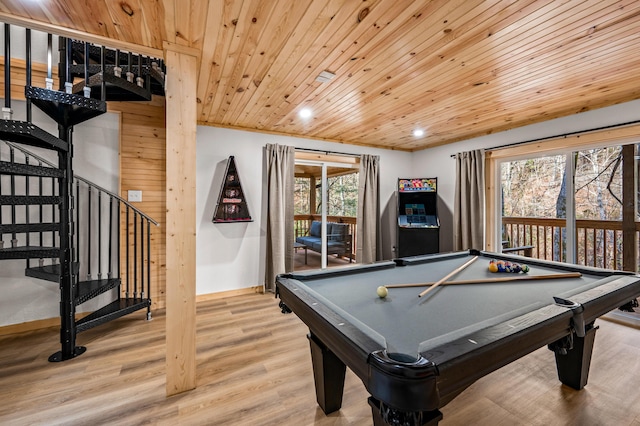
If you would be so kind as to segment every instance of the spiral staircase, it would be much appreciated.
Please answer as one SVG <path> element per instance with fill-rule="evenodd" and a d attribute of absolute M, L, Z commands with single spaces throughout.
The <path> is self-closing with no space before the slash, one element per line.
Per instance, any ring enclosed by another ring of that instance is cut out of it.
<path fill-rule="evenodd" d="M 0 261 L 7 259 L 24 259 L 26 276 L 59 283 L 60 293 L 60 350 L 49 357 L 49 361 L 64 361 L 82 354 L 87 348 L 76 345 L 76 334 L 140 310 L 147 309 L 147 319 L 151 319 L 151 284 L 150 263 L 151 227 L 158 223 L 117 195 L 73 173 L 73 127 L 107 112 L 107 102 L 151 100 L 152 95 L 164 95 L 164 67 L 161 60 L 66 38 L 58 38 L 58 56 L 57 73 L 53 72 L 52 59 L 47 65 L 47 76 L 44 82 L 32 82 L 31 30 L 25 29 L 26 121 L 14 120 L 11 102 L 11 32 L 8 24 L 4 24 L 4 105 L 0 122 Z M 58 135 L 52 135 L 32 122 L 32 107 L 38 108 L 58 125 Z M 111 295 L 103 306 L 86 315 L 76 313 L 77 306 L 106 293 Z M 52 58 L 53 37 L 48 35 L 47 58 Z M 53 162 L 32 150 L 50 152 Z M 54 89 L 54 78 L 59 82 Z"/>

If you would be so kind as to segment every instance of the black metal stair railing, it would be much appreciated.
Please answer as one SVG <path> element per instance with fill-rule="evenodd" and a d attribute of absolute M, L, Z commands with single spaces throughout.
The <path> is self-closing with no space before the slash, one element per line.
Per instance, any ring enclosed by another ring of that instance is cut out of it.
<path fill-rule="evenodd" d="M 0 247 L 3 259 L 59 258 L 59 242 L 58 238 L 59 224 L 59 206 L 61 199 L 57 191 L 56 180 L 63 177 L 64 173 L 59 169 L 30 164 L 29 157 L 24 157 L 24 161 L 20 162 L 16 161 L 16 146 L 5 142 L 0 149 L 0 175 L 8 176 L 0 186 L 0 206 L 8 206 L 0 209 Z M 10 237 L 5 241 L 4 235 Z M 1 211 L 5 210 L 4 216 Z"/>
<path fill-rule="evenodd" d="M 73 184 L 72 211 L 74 217 L 72 235 L 74 235 L 72 277 L 77 289 L 75 304 L 79 305 L 117 287 L 122 286 L 114 301 L 76 323 L 78 332 L 94 327 L 107 321 L 123 309 L 132 311 L 147 307 L 147 318 L 151 319 L 150 301 L 151 287 L 151 225 L 158 225 L 156 221 L 116 194 L 79 176 L 74 176 Z M 11 161 L 0 161 L 0 173 L 11 173 L 11 193 L 18 191 L 26 195 L 0 195 L 7 198 L 38 198 L 48 201 L 60 201 L 55 195 L 57 187 L 54 181 L 61 173 L 53 163 L 11 142 L 1 141 Z M 0 234 L 9 234 L 15 246 L 33 245 L 40 247 L 46 243 L 57 247 L 59 240 L 56 208 L 52 204 L 50 211 L 42 204 L 25 205 L 23 212 L 16 212 L 13 204 L 10 218 L 6 218 L 9 224 L 0 224 Z M 58 283 L 61 271 L 56 249 L 54 255 L 34 256 L 27 260 L 25 275 Z M 126 245 L 121 245 L 121 234 L 125 235 Z M 22 234 L 22 238 L 19 242 L 16 236 Z"/>

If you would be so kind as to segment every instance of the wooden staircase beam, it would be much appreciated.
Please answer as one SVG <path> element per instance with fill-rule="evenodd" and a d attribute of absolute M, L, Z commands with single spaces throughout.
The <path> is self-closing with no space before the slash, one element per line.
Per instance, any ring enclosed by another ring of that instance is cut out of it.
<path fill-rule="evenodd" d="M 74 39 L 87 41 L 93 43 L 127 51 L 136 52 L 153 57 L 163 58 L 163 51 L 161 46 L 153 47 L 110 38 L 61 26 L 24 17 L 0 11 L 0 21 L 10 24 L 57 35 Z"/>

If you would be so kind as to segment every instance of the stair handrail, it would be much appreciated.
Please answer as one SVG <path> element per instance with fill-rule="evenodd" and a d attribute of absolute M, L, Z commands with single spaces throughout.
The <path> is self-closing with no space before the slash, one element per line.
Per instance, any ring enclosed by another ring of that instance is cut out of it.
<path fill-rule="evenodd" d="M 120 196 L 78 175 L 74 174 L 73 178 L 79 180 L 92 187 L 117 199 L 132 209 L 137 213 L 156 226 L 159 226 L 158 222 L 131 204 Z M 24 154 L 30 156 L 43 163 L 53 168 L 57 168 L 57 166 L 51 162 L 16 144 L 5 140 L 4 143 L 20 151 Z"/>

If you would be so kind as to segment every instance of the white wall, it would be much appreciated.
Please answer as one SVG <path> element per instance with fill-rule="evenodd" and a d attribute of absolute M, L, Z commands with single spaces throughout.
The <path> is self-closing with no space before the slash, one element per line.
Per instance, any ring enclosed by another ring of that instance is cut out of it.
<path fill-rule="evenodd" d="M 440 238 L 440 250 L 444 252 L 453 250 L 453 229 L 452 222 L 453 218 L 455 183 L 455 161 L 450 155 L 462 152 L 483 148 L 490 148 L 534 139 L 559 135 L 572 132 L 576 132 L 640 120 L 640 100 L 569 116 L 477 138 L 417 152 L 412 157 L 412 170 L 416 177 L 438 177 L 439 215 L 441 223 Z"/>
<path fill-rule="evenodd" d="M 307 139 L 273 135 L 211 127 L 199 126 L 197 130 L 196 231 L 197 258 L 196 265 L 197 294 L 207 294 L 262 285 L 264 281 L 265 236 L 263 164 L 263 148 L 268 143 L 357 154 L 366 153 L 380 156 L 381 209 L 383 214 L 383 253 L 386 259 L 393 257 L 392 248 L 395 243 L 396 210 L 395 188 L 398 177 L 406 175 L 411 159 L 411 153 L 377 149 L 325 142 Z M 253 222 L 213 224 L 212 220 L 227 160 L 232 154 L 234 158 Z"/>

